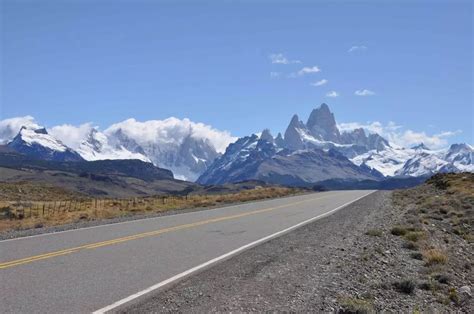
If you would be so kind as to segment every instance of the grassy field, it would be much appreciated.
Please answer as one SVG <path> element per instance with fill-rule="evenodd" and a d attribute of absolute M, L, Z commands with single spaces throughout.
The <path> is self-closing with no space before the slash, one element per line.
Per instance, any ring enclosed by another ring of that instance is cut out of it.
<path fill-rule="evenodd" d="M 137 197 L 124 199 L 112 198 L 107 199 L 93 198 L 88 198 L 82 195 L 73 194 L 61 189 L 53 187 L 40 187 L 26 183 L 18 184 L 0 185 L 0 192 L 10 195 L 10 200 L 0 200 L 0 232 L 15 230 L 53 226 L 88 220 L 106 219 L 137 214 L 162 212 L 172 210 L 212 207 L 220 205 L 280 197 L 302 193 L 304 191 L 299 189 L 280 187 L 258 187 L 233 193 L 215 194 L 193 194 L 185 196 L 171 196 Z M 17 201 L 13 196 L 16 192 L 19 196 Z M 33 200 L 35 195 L 39 200 Z"/>

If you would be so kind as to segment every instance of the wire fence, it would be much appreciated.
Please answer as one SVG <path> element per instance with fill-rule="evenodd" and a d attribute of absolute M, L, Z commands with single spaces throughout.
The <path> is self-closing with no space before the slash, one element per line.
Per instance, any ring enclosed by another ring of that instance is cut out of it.
<path fill-rule="evenodd" d="M 281 187 L 272 187 L 270 188 L 258 188 L 247 190 L 242 190 L 235 193 L 221 194 L 190 194 L 136 197 L 126 198 L 82 198 L 54 201 L 26 201 L 22 200 L 12 201 L 4 201 L 0 200 L 0 220 L 20 220 L 28 218 L 43 218 L 54 217 L 62 215 L 67 216 L 68 213 L 84 213 L 84 217 L 111 217 L 131 212 L 146 211 L 159 211 L 173 209 L 204 207 L 227 203 L 249 201 L 295 194 L 301 190 Z"/>
<path fill-rule="evenodd" d="M 206 196 L 196 195 L 172 196 L 171 195 L 156 197 L 137 197 L 124 199 L 112 198 L 75 199 L 58 201 L 0 201 L 0 219 L 22 219 L 34 217 L 46 217 L 63 213 L 74 212 L 84 212 L 91 211 L 96 213 L 105 210 L 129 211 L 140 210 L 147 210 L 164 208 L 176 206 L 198 200 L 202 201 L 206 199 Z"/>

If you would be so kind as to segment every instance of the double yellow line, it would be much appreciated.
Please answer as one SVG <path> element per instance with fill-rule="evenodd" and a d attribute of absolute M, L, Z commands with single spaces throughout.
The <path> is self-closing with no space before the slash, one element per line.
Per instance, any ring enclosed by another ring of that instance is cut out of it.
<path fill-rule="evenodd" d="M 0 269 L 4 269 L 41 260 L 42 260 L 78 252 L 82 250 L 93 249 L 112 245 L 142 238 L 155 236 L 166 233 L 213 223 L 235 219 L 258 214 L 286 207 L 288 207 L 303 203 L 310 202 L 332 196 L 330 195 L 326 195 L 321 197 L 307 200 L 304 200 L 292 203 L 248 212 L 200 221 L 157 230 L 138 234 L 114 239 L 100 242 L 93 243 L 71 248 L 52 252 L 6 262 L 0 263 Z"/>

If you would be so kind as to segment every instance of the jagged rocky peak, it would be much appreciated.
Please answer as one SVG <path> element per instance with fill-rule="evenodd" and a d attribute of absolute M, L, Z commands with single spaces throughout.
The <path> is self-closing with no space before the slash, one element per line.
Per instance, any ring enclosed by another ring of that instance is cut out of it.
<path fill-rule="evenodd" d="M 460 143 L 458 144 L 452 144 L 449 149 L 450 152 L 462 152 L 460 151 L 473 152 L 474 150 L 474 148 L 471 146 L 465 143 Z"/>
<path fill-rule="evenodd" d="M 24 154 L 37 159 L 56 161 L 81 161 L 84 159 L 77 153 L 65 145 L 59 140 L 50 135 L 45 128 L 31 128 L 23 126 L 15 137 L 7 144 L 8 148 L 12 149 L 17 152 Z"/>
<path fill-rule="evenodd" d="M 363 128 L 358 128 L 349 132 L 345 132 L 341 134 L 341 144 L 351 144 L 359 146 L 364 147 L 368 150 L 375 150 L 380 151 L 390 146 L 389 142 L 381 136 L 375 133 L 367 135 Z"/>
<path fill-rule="evenodd" d="M 474 171 L 474 149 L 472 146 L 462 143 L 464 144 L 452 144 L 445 155 L 445 159 L 449 161 L 454 163 L 459 168 L 464 171 Z"/>
<path fill-rule="evenodd" d="M 412 147 L 412 149 L 419 150 L 430 150 L 430 148 L 428 148 L 422 141 L 421 143 Z"/>
<path fill-rule="evenodd" d="M 363 128 L 358 128 L 356 129 L 355 129 L 350 132 L 343 132 L 341 135 L 341 143 L 346 144 L 355 144 L 361 146 L 366 146 L 367 144 L 367 136 Z"/>
<path fill-rule="evenodd" d="M 284 140 L 287 148 L 295 150 L 302 149 L 304 146 L 304 144 L 301 137 L 301 132 L 302 130 L 306 130 L 306 126 L 304 124 L 299 118 L 297 114 L 295 114 L 292 118 L 285 132 Z"/>
<path fill-rule="evenodd" d="M 96 128 L 91 128 L 91 129 L 86 139 L 81 145 L 89 145 L 96 151 L 100 151 L 103 149 L 104 143 L 104 139 L 106 140 L 105 136 L 99 132 Z"/>
<path fill-rule="evenodd" d="M 42 127 L 44 128 L 39 128 L 34 130 L 34 133 L 38 134 L 42 134 L 47 135 L 48 133 L 46 129 L 47 128 Z M 24 125 L 22 128 L 23 131 L 23 129 L 27 129 Z"/>
<path fill-rule="evenodd" d="M 391 147 L 388 141 L 384 138 L 378 134 L 374 133 L 368 136 L 367 141 L 367 148 L 370 150 L 374 150 L 381 151 L 388 147 Z"/>
<path fill-rule="evenodd" d="M 146 154 L 143 148 L 134 139 L 130 137 L 120 128 L 119 128 L 113 132 L 109 133 L 108 136 L 109 143 L 116 148 L 123 147 L 131 152 L 146 155 Z M 156 166 L 158 163 L 154 162 Z"/>
<path fill-rule="evenodd" d="M 174 162 L 170 162 L 168 166 L 181 167 L 186 167 L 190 169 L 190 171 L 185 178 L 189 179 L 196 180 L 198 176 L 192 174 L 197 173 L 201 173 L 205 171 L 212 161 L 220 155 L 206 139 L 198 139 L 188 135 L 188 136 L 184 138 L 176 154 Z"/>
<path fill-rule="evenodd" d="M 279 147 L 283 147 L 285 146 L 285 142 L 281 133 L 280 132 L 277 135 L 276 139 L 275 137 L 275 144 Z"/>
<path fill-rule="evenodd" d="M 266 141 L 270 143 L 274 143 L 274 139 L 269 129 L 267 129 L 267 128 L 263 130 L 260 137 L 260 140 L 262 140 Z"/>
<path fill-rule="evenodd" d="M 340 133 L 335 121 L 334 114 L 330 110 L 327 104 L 323 103 L 319 108 L 315 108 L 311 113 L 306 124 L 306 126 L 310 132 L 315 138 L 322 140 L 331 141 L 336 143 L 340 143 Z"/>

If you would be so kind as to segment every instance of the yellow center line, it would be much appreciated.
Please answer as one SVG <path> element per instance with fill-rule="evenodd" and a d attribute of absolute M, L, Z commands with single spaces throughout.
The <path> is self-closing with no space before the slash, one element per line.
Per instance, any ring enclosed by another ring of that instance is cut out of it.
<path fill-rule="evenodd" d="M 6 262 L 0 263 L 0 269 L 4 269 L 41 260 L 47 259 L 77 252 L 82 250 L 99 248 L 138 239 L 160 235 L 166 233 L 213 223 L 235 219 L 258 214 L 286 207 L 288 207 L 303 203 L 310 202 L 332 196 L 332 195 L 327 195 L 317 198 L 299 201 L 288 204 L 271 207 L 253 211 L 210 219 L 200 221 L 152 231 L 114 239 L 100 242 L 92 243 L 67 249 L 47 253 L 10 261 Z"/>

